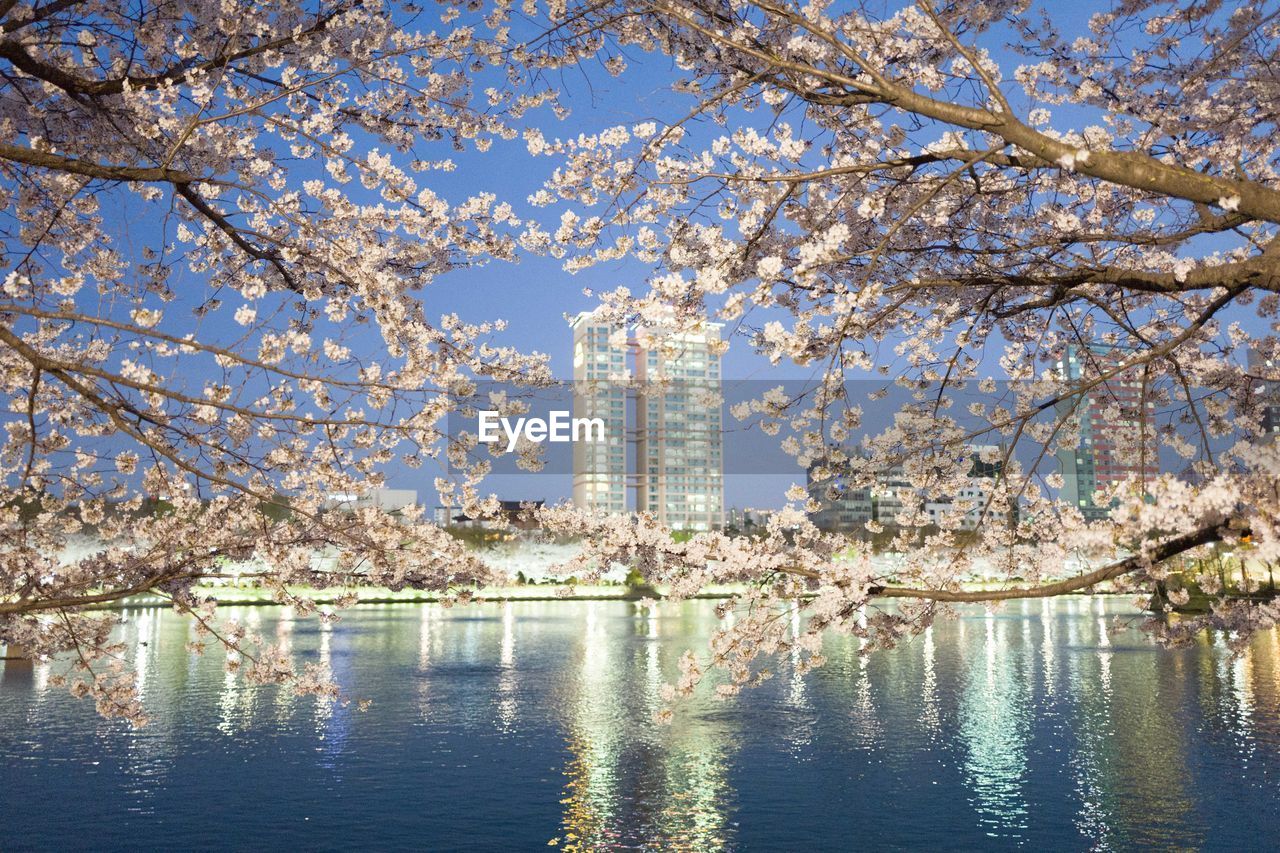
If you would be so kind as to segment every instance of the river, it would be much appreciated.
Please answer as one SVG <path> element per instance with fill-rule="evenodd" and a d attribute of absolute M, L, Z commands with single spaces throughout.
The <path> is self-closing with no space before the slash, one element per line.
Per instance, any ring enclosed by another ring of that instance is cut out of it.
<path fill-rule="evenodd" d="M 371 700 L 368 710 L 246 684 L 224 673 L 219 656 L 189 654 L 190 624 L 164 609 L 126 610 L 122 630 L 152 721 L 141 730 L 97 718 L 91 706 L 48 684 L 49 665 L 7 662 L 0 682 L 0 849 L 93 847 L 498 849 L 637 847 L 691 850 L 877 848 L 986 849 L 1274 848 L 1280 840 L 1280 636 L 1270 631 L 1233 659 L 1219 637 L 1178 651 L 1157 648 L 1135 629 L 1109 635 L 1112 619 L 1135 616 L 1126 601 L 1101 596 L 1015 604 L 993 613 L 971 607 L 897 649 L 860 654 L 856 638 L 829 637 L 826 667 L 800 678 L 781 660 L 774 679 L 725 703 L 703 695 L 676 706 L 672 725 L 654 723 L 660 691 L 684 648 L 702 649 L 715 621 L 712 602 L 663 603 L 650 613 L 624 601 L 495 603 L 447 609 L 434 603 L 355 607 L 330 627 L 273 606 L 223 610 L 327 667 L 350 695 Z"/>

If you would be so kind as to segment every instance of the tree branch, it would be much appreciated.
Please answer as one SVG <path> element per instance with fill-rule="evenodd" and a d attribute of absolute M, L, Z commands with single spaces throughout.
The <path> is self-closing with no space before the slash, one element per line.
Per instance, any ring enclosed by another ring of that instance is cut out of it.
<path fill-rule="evenodd" d="M 1163 561 L 1194 548 L 1223 540 L 1225 534 L 1224 525 L 1215 525 L 1177 536 L 1156 546 L 1148 553 L 1135 554 L 1092 571 L 1059 581 L 1035 586 L 1010 588 L 999 590 L 971 590 L 924 589 L 882 586 L 872 586 L 867 594 L 874 597 L 924 599 L 943 602 L 984 602 L 1019 599 L 1050 597 L 1079 591 Z M 1248 530 L 1241 530 L 1239 534 L 1244 535 Z"/>

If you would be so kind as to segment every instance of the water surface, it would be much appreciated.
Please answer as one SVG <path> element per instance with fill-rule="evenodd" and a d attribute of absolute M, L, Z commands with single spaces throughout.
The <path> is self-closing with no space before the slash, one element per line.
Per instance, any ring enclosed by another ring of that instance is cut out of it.
<path fill-rule="evenodd" d="M 361 606 L 329 628 L 269 606 L 226 611 L 310 659 L 324 662 L 349 694 L 373 700 L 367 711 L 245 684 L 224 673 L 218 655 L 190 655 L 191 626 L 165 610 L 130 610 L 123 628 L 153 722 L 140 731 L 96 718 L 91 705 L 48 685 L 49 666 L 7 663 L 0 682 L 0 849 L 89 847 L 497 849 L 637 847 L 656 849 L 1126 849 L 1136 847 L 1268 850 L 1280 842 L 1280 638 L 1274 631 L 1257 638 L 1246 654 L 1232 659 L 1220 639 L 1179 650 L 1158 650 L 1136 631 L 1109 636 L 1106 629 L 1128 606 L 1117 599 L 1082 597 L 1016 604 L 992 614 L 976 606 L 896 649 L 862 655 L 856 638 L 828 639 L 828 666 L 800 679 L 783 660 L 774 679 L 726 704 L 702 697 L 680 705 L 670 727 L 651 722 L 682 650 L 701 647 L 716 624 L 711 602 L 660 605 L 653 615 L 627 602 L 525 602 L 446 609 L 436 604 Z"/>

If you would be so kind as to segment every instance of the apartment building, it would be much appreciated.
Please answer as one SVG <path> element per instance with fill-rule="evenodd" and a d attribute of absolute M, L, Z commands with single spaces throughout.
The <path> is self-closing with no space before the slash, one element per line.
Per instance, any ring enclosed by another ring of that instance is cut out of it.
<path fill-rule="evenodd" d="M 601 418 L 605 426 L 605 442 L 575 442 L 572 448 L 573 468 L 572 495 L 574 504 L 581 508 L 618 513 L 627 510 L 628 466 L 627 461 L 628 409 L 627 388 L 632 373 L 626 340 L 619 340 L 613 327 L 597 320 L 593 314 L 583 312 L 570 321 L 573 345 L 573 417 Z"/>
<path fill-rule="evenodd" d="M 1258 390 L 1262 399 L 1261 439 L 1275 441 L 1280 439 L 1280 381 L 1275 381 L 1269 377 L 1280 376 L 1280 366 L 1272 359 L 1264 358 L 1258 351 L 1250 350 L 1248 357 L 1248 364 L 1251 375 L 1267 377 L 1260 383 Z"/>
<path fill-rule="evenodd" d="M 954 512 L 963 511 L 961 529 L 974 529 L 984 521 L 984 514 L 991 497 L 990 481 L 1001 474 L 1002 463 L 993 460 L 1003 455 L 1003 449 L 995 446 L 969 446 L 964 451 L 971 461 L 966 483 L 953 495 L 933 497 L 925 500 L 906 479 L 902 465 L 896 465 L 876 475 L 874 486 L 851 487 L 839 476 L 818 481 L 814 476 L 815 465 L 810 467 L 807 477 L 808 494 L 820 507 L 808 515 L 815 526 L 826 531 L 862 535 L 869 520 L 886 527 L 895 527 L 904 509 L 919 508 L 930 523 L 938 525 Z"/>
<path fill-rule="evenodd" d="M 601 322 L 595 313 L 583 313 L 571 320 L 574 348 L 575 416 L 602 417 L 606 422 L 607 446 L 574 445 L 574 501 L 577 506 L 619 512 L 628 508 L 653 514 L 662 524 L 681 530 L 709 530 L 724 526 L 723 457 L 723 420 L 721 391 L 720 324 L 708 323 L 698 330 L 663 337 L 659 342 L 639 341 L 632 332 Z M 634 502 L 627 505 L 627 486 L 633 486 Z"/>
<path fill-rule="evenodd" d="M 1105 518 L 1111 507 L 1094 505 L 1094 492 L 1134 477 L 1140 482 L 1155 478 L 1160 473 L 1153 426 L 1154 406 L 1147 398 L 1140 370 L 1121 368 L 1132 352 L 1122 348 L 1095 346 L 1069 346 L 1057 364 L 1058 374 L 1069 382 L 1097 382 L 1064 400 L 1058 406 L 1059 416 L 1079 418 L 1080 442 L 1078 448 L 1061 450 L 1058 455 L 1064 483 L 1061 498 L 1077 507 L 1086 519 Z"/>

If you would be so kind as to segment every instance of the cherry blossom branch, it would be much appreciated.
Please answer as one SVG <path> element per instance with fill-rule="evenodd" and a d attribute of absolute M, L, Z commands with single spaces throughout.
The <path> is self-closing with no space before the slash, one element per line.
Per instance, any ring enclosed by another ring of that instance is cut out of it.
<path fill-rule="evenodd" d="M 1148 549 L 1144 548 L 1138 553 L 1092 571 L 1054 582 L 1028 587 L 1019 587 L 991 590 L 920 589 L 889 586 L 871 586 L 866 593 L 872 597 L 925 599 L 941 602 L 960 603 L 964 602 L 975 603 L 1058 596 L 1088 589 L 1102 583 L 1165 561 L 1195 548 L 1221 541 L 1228 535 L 1223 525 L 1214 525 L 1167 539 Z M 1248 529 L 1231 531 L 1232 538 L 1248 535 Z"/>

